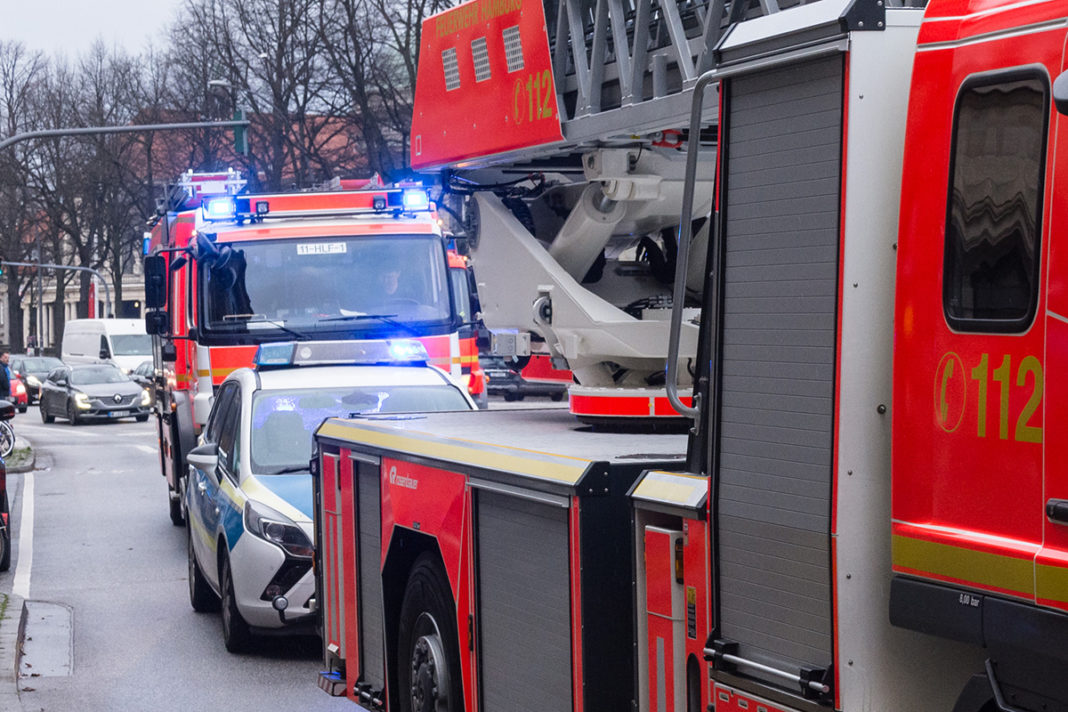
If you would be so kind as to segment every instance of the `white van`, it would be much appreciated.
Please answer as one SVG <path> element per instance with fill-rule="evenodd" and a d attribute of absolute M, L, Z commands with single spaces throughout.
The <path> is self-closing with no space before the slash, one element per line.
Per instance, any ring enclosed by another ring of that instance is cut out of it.
<path fill-rule="evenodd" d="M 139 319 L 76 319 L 66 322 L 62 339 L 61 358 L 66 363 L 112 362 L 128 374 L 144 361 L 152 359 L 152 338 L 146 333 L 144 320 Z"/>

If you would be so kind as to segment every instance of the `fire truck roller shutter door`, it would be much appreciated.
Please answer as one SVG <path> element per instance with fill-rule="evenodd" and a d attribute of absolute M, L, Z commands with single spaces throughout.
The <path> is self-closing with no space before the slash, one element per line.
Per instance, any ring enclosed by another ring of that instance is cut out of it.
<path fill-rule="evenodd" d="M 360 677 L 375 690 L 385 689 L 384 630 L 384 614 L 381 563 L 381 527 L 379 466 L 356 461 L 354 467 L 356 472 L 358 547 L 360 622 Z"/>
<path fill-rule="evenodd" d="M 840 149 L 844 61 L 839 54 L 827 58 L 735 78 L 728 85 L 727 147 L 730 156 L 725 185 L 722 355 L 718 437 L 718 543 L 720 554 L 719 612 L 720 637 L 739 642 L 739 656 L 795 675 L 800 666 L 824 668 L 832 662 L 830 540 L 839 221 Z"/>
<path fill-rule="evenodd" d="M 481 695 L 487 710 L 504 709 L 520 712 L 572 710 L 570 605 L 568 562 L 568 510 L 481 490 L 477 494 L 476 527 L 478 562 Z"/>

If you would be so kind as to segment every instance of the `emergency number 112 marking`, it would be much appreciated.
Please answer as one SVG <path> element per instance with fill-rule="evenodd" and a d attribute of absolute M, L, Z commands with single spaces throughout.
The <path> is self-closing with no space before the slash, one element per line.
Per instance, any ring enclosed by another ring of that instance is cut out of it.
<path fill-rule="evenodd" d="M 1042 363 L 1035 356 L 1025 356 L 1016 370 L 1015 387 L 1025 388 L 1030 380 L 1031 386 L 1031 394 L 1016 421 L 1014 439 L 1019 442 L 1041 443 L 1042 439 L 1042 427 L 1028 424 L 1041 402 L 1044 384 Z M 1010 387 L 1012 386 L 1010 379 L 1012 371 L 1010 355 L 1005 355 L 1000 365 L 992 371 L 993 381 L 999 386 L 999 439 L 1008 439 Z M 986 438 L 988 390 L 990 377 L 989 362 L 989 354 L 983 353 L 978 365 L 971 370 L 971 378 L 978 382 L 977 436 Z"/>

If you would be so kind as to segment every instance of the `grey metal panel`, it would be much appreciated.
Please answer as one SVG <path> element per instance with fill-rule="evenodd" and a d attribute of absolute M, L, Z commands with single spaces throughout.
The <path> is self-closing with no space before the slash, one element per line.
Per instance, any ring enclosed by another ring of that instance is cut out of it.
<path fill-rule="evenodd" d="M 385 681 L 382 577 L 380 563 L 381 552 L 380 489 L 379 466 L 354 462 L 357 494 L 358 556 L 360 612 L 361 679 L 377 689 L 384 689 Z"/>
<path fill-rule="evenodd" d="M 731 79 L 725 215 L 724 307 L 718 453 L 718 552 L 722 637 L 740 642 L 739 655 L 788 671 L 804 666 L 826 666 L 832 661 L 830 531 L 838 265 L 842 58 L 832 56 Z"/>
<path fill-rule="evenodd" d="M 568 528 L 568 510 L 487 491 L 477 491 L 477 540 L 480 661 L 483 709 L 515 712 L 572 709 Z"/>

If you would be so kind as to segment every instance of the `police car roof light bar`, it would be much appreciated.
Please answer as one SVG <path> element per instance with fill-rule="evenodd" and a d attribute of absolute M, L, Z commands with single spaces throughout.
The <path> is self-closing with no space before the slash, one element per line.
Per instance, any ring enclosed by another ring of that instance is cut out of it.
<path fill-rule="evenodd" d="M 352 340 L 266 343 L 259 346 L 253 362 L 259 370 L 296 366 L 349 365 L 425 365 L 430 358 L 423 344 L 416 340 L 406 339 L 387 340 Z"/>

